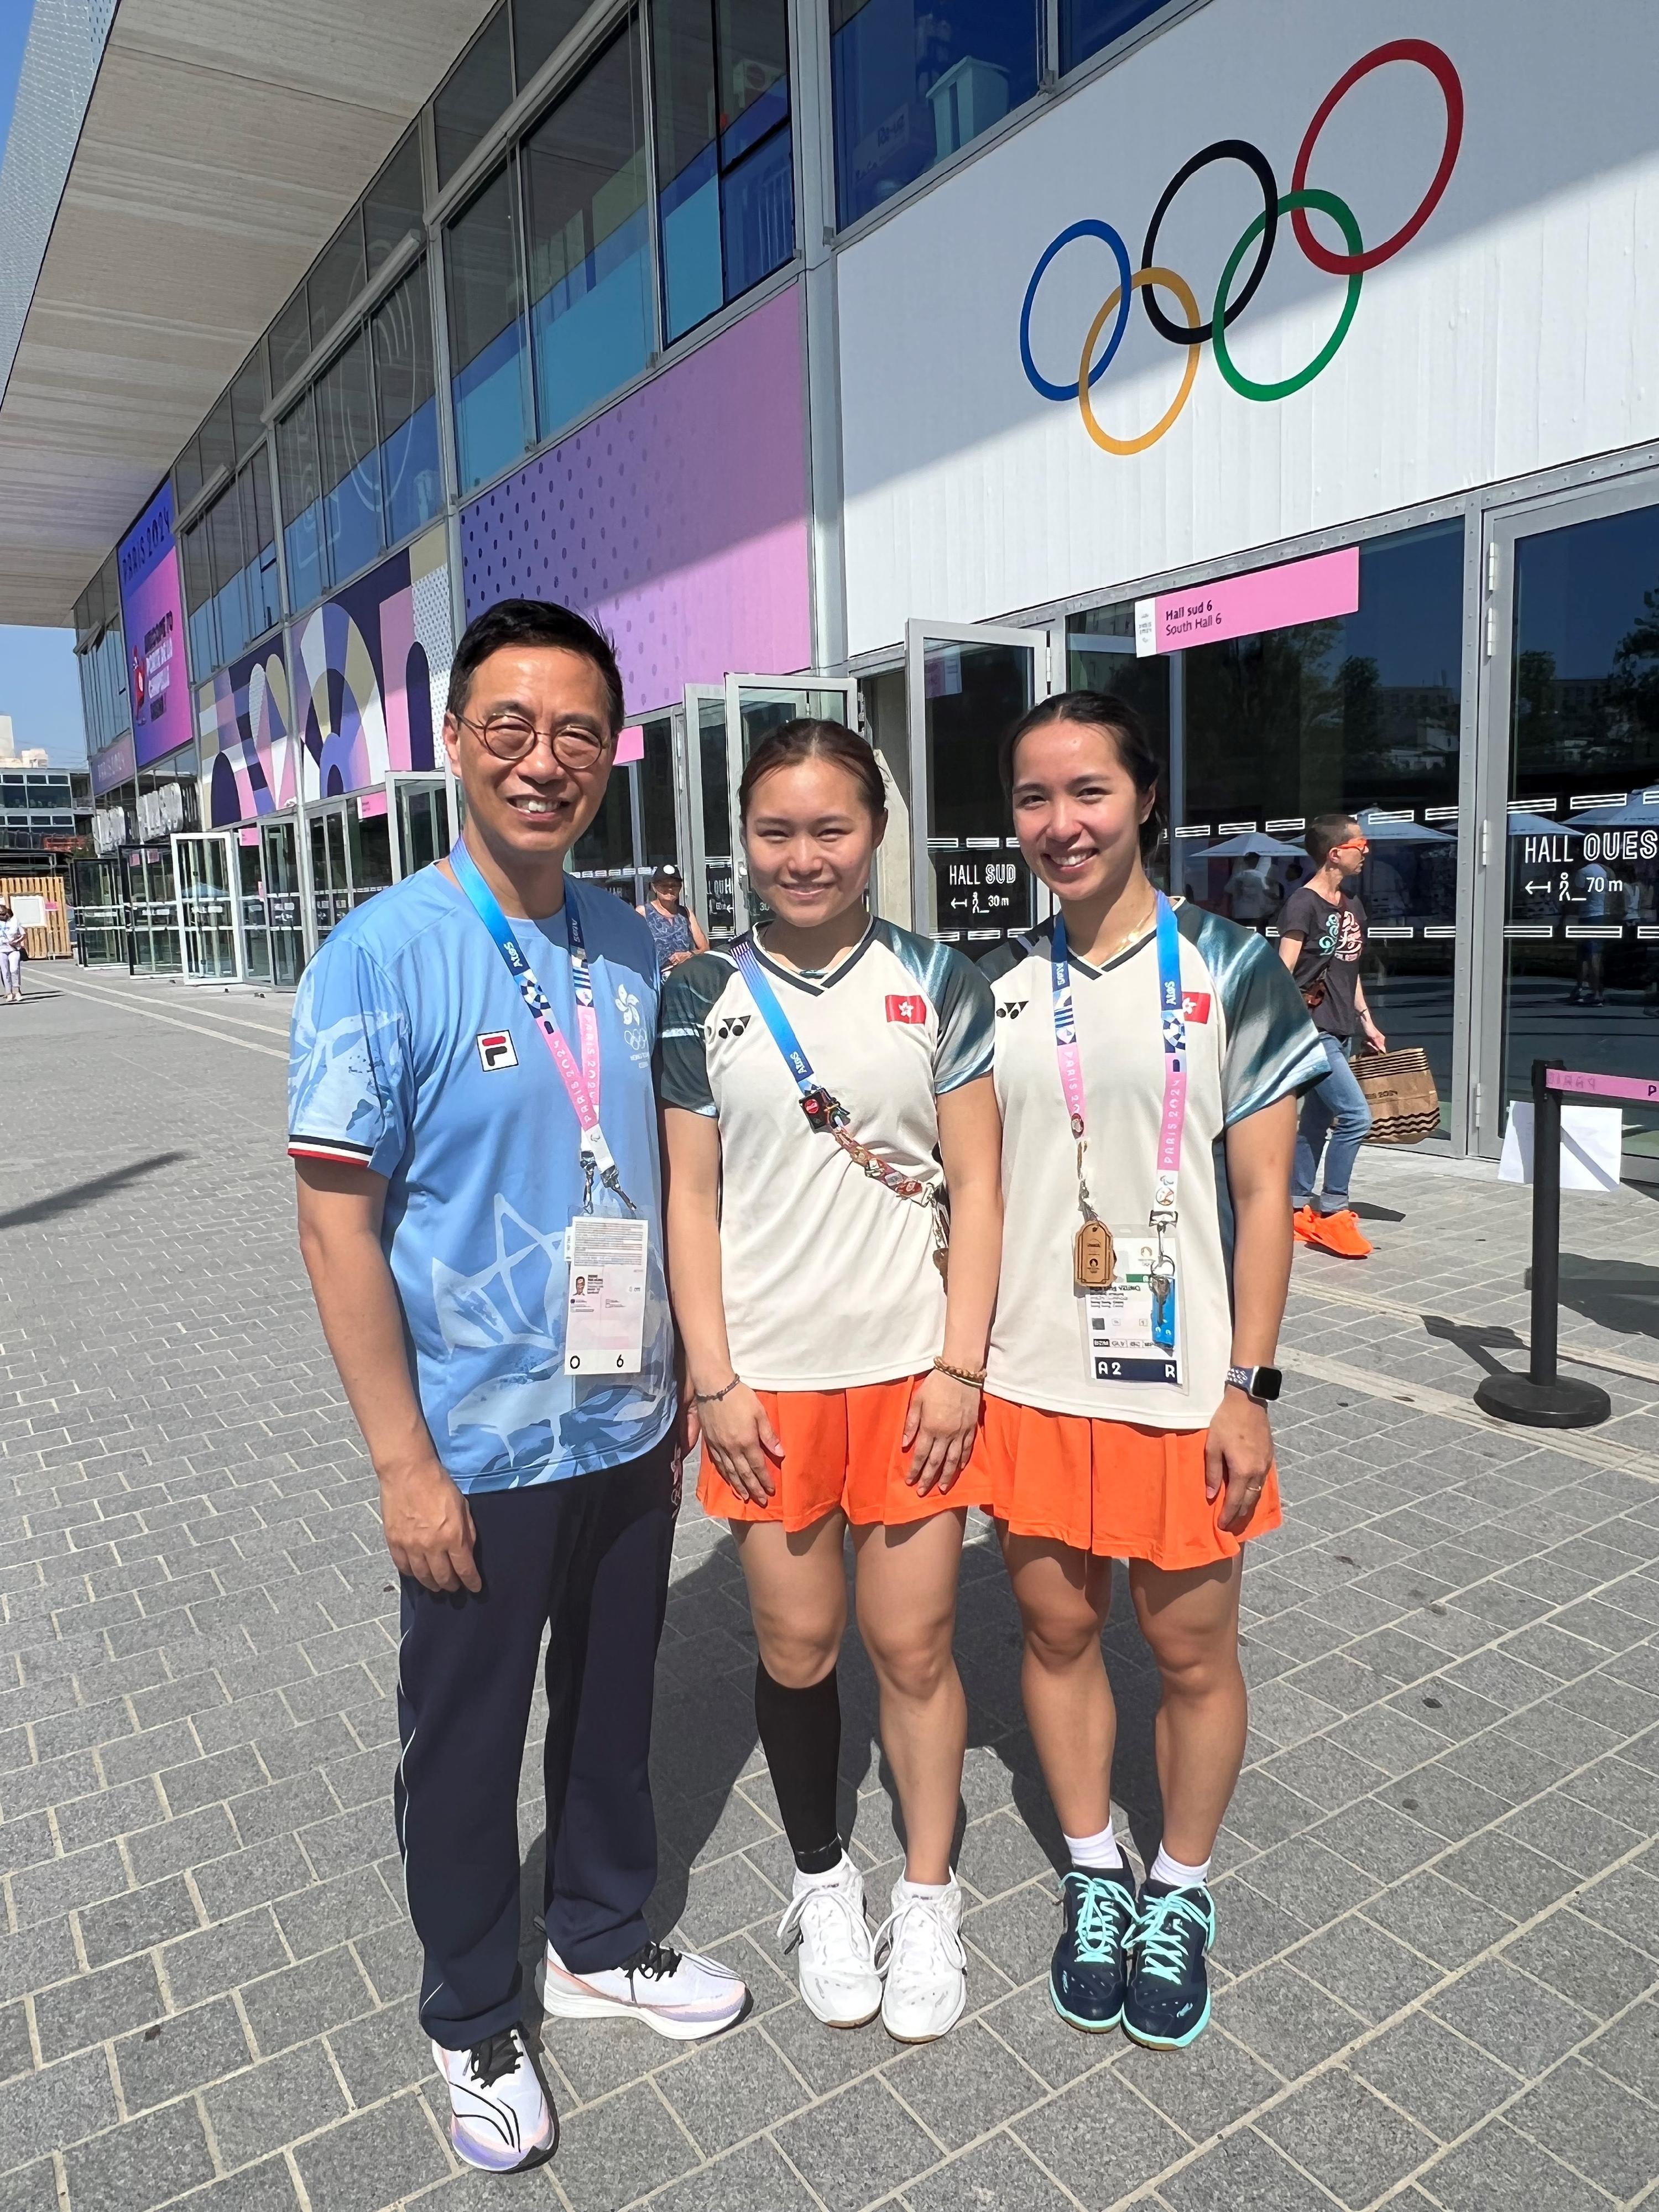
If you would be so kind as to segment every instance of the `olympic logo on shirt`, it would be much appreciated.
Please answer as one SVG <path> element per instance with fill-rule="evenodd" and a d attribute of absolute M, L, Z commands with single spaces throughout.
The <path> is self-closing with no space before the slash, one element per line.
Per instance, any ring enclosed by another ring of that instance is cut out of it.
<path fill-rule="evenodd" d="M 1420 39 L 1400 39 L 1381 45 L 1358 60 L 1325 95 L 1306 129 L 1295 160 L 1290 191 L 1280 195 L 1273 167 L 1260 148 L 1241 138 L 1216 141 L 1191 157 L 1165 185 L 1147 227 L 1139 267 L 1132 272 L 1124 240 L 1109 223 L 1088 216 L 1066 226 L 1044 249 L 1028 283 L 1019 323 L 1020 356 L 1025 376 L 1040 396 L 1058 404 L 1076 401 L 1090 439 L 1109 453 L 1127 457 L 1147 450 L 1166 434 L 1183 410 L 1194 386 L 1200 348 L 1208 342 L 1224 381 L 1243 398 L 1261 403 L 1282 399 L 1303 389 L 1323 372 L 1343 344 L 1358 307 L 1364 275 L 1395 257 L 1420 232 L 1443 197 L 1459 155 L 1464 121 L 1463 92 L 1456 68 L 1443 49 Z M 1337 194 L 1306 181 L 1316 143 L 1337 105 L 1359 81 L 1395 61 L 1419 64 L 1436 80 L 1445 100 L 1446 133 L 1438 167 L 1412 215 L 1389 237 L 1368 249 L 1352 210 Z M 1309 362 L 1288 376 L 1266 383 L 1250 379 L 1233 362 L 1225 337 L 1261 285 L 1285 214 L 1300 252 L 1316 270 L 1346 279 L 1346 296 L 1334 332 Z M 1261 190 L 1262 204 L 1225 260 L 1209 320 L 1200 320 L 1199 304 L 1187 279 L 1155 259 L 1159 228 L 1182 186 L 1205 167 L 1227 160 L 1249 168 Z M 1105 243 L 1115 261 L 1120 280 L 1087 327 L 1074 381 L 1054 382 L 1040 373 L 1030 349 L 1030 319 L 1039 288 L 1052 262 L 1067 245 L 1086 237 Z M 1133 438 L 1116 438 L 1099 423 L 1091 395 L 1120 349 L 1136 292 L 1156 334 L 1186 352 L 1186 364 L 1176 398 L 1150 429 Z M 1329 217 L 1340 231 L 1346 250 L 1338 252 L 1319 241 L 1308 219 L 1311 210 Z M 1172 319 L 1155 296 L 1159 289 L 1171 295 L 1185 315 L 1184 325 Z M 1260 240 L 1254 263 L 1235 299 L 1232 289 L 1244 258 Z M 1109 319 L 1111 331 L 1097 362 L 1094 349 Z"/>

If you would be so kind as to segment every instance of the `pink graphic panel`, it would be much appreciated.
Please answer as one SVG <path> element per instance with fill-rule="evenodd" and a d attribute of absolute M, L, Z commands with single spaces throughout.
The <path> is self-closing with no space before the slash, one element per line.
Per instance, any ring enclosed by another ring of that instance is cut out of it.
<path fill-rule="evenodd" d="M 1145 656 L 1354 613 L 1359 605 L 1358 550 L 1356 546 L 1136 602 L 1136 653 Z"/>
<path fill-rule="evenodd" d="M 503 598 L 522 595 L 566 603 L 594 617 L 615 636 L 630 712 L 672 703 L 688 682 L 717 682 L 730 671 L 790 673 L 810 666 L 811 655 L 805 443 L 799 297 L 792 288 L 533 462 L 464 512 L 461 526 L 467 618 Z"/>

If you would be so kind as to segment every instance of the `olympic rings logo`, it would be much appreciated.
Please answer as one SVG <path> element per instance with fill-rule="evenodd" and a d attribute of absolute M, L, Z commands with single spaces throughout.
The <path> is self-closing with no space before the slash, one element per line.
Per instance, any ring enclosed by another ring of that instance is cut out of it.
<path fill-rule="evenodd" d="M 1107 453 L 1128 456 L 1146 451 L 1166 434 L 1183 410 L 1195 380 L 1200 349 L 1209 342 L 1224 380 L 1240 396 L 1261 404 L 1285 398 L 1310 385 L 1330 364 L 1346 337 L 1358 307 L 1364 275 L 1395 257 L 1420 232 L 1443 197 L 1458 158 L 1464 122 L 1463 92 L 1455 66 L 1442 49 L 1425 40 L 1402 38 L 1380 46 L 1358 59 L 1328 93 L 1311 118 L 1297 150 L 1289 191 L 1280 195 L 1272 166 L 1259 147 L 1242 139 L 1218 140 L 1194 155 L 1171 177 L 1157 203 L 1146 234 L 1139 267 L 1132 271 L 1124 240 L 1109 222 L 1085 217 L 1065 228 L 1042 251 L 1028 284 L 1020 319 L 1020 356 L 1026 379 L 1044 399 L 1060 404 L 1076 400 L 1089 438 Z M 1309 185 L 1308 174 L 1316 141 L 1338 104 L 1361 79 L 1394 62 L 1414 63 L 1428 71 L 1440 87 L 1446 109 L 1445 142 L 1435 174 L 1412 215 L 1382 243 L 1366 248 L 1353 211 L 1335 192 Z M 1261 287 L 1278 240 L 1280 217 L 1289 215 L 1296 245 L 1314 268 L 1346 279 L 1344 301 L 1332 336 L 1302 368 L 1273 382 L 1259 382 L 1246 376 L 1232 360 L 1226 336 Z M 1182 186 L 1206 165 L 1236 161 L 1253 173 L 1263 203 L 1224 262 L 1209 319 L 1201 319 L 1199 303 L 1185 278 L 1155 259 L 1159 228 Z M 1040 373 L 1030 349 L 1030 318 L 1040 285 L 1051 264 L 1066 246 L 1086 236 L 1106 244 L 1116 264 L 1119 281 L 1088 326 L 1074 381 L 1054 382 Z M 1186 364 L 1175 399 L 1151 429 L 1127 440 L 1109 434 L 1097 419 L 1091 395 L 1120 350 L 1136 292 L 1155 333 L 1187 353 Z M 1346 250 L 1339 252 L 1321 243 L 1308 219 L 1316 210 L 1336 223 Z M 1186 319 L 1176 323 L 1155 296 L 1159 289 L 1172 296 Z M 1252 246 L 1258 251 L 1236 298 L 1232 289 Z M 1109 320 L 1111 329 L 1097 361 L 1094 350 Z"/>

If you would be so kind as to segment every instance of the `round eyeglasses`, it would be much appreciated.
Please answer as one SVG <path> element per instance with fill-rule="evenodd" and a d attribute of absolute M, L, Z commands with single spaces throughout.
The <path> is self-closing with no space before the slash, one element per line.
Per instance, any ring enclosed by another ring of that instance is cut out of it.
<path fill-rule="evenodd" d="M 598 764 L 610 741 L 584 725 L 570 725 L 543 732 L 522 715 L 505 714 L 489 716 L 482 720 L 459 714 L 453 719 L 461 726 L 473 730 L 493 756 L 508 764 L 524 759 L 533 749 L 538 737 L 545 735 L 556 761 L 569 769 L 582 770 Z"/>

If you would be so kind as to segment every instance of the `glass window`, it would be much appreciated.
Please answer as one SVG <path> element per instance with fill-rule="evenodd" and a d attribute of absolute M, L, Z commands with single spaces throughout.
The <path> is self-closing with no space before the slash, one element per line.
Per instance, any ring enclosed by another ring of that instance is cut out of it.
<path fill-rule="evenodd" d="M 505 167 L 488 184 L 447 229 L 447 274 L 458 465 L 462 492 L 507 468 L 522 454 L 528 441 L 523 374 L 524 336 L 514 195 L 510 173 Z"/>
<path fill-rule="evenodd" d="M 321 598 L 324 587 L 320 532 L 320 484 L 312 391 L 306 391 L 297 405 L 279 422 L 277 445 L 282 504 L 284 516 L 284 545 L 290 608 L 297 612 Z"/>
<path fill-rule="evenodd" d="M 548 437 L 643 370 L 653 345 L 641 71 L 637 19 L 633 17 L 525 143 L 520 157 L 526 196 L 538 434 Z"/>
<path fill-rule="evenodd" d="M 666 336 L 678 337 L 790 258 L 794 250 L 793 177 L 789 137 L 787 8 L 783 0 L 653 0 L 657 153 Z"/>
<path fill-rule="evenodd" d="M 243 573 L 244 563 L 238 491 L 234 483 L 214 501 L 205 518 L 220 659 L 228 662 L 242 652 L 249 635 Z"/>
<path fill-rule="evenodd" d="M 1060 0 L 1060 70 L 1068 70 L 1157 12 L 1164 0 Z"/>
<path fill-rule="evenodd" d="M 256 348 L 230 387 L 234 450 L 238 459 L 245 459 L 253 447 L 263 441 L 265 434 L 263 413 L 267 399 L 263 349 Z"/>
<path fill-rule="evenodd" d="M 275 528 L 267 458 L 262 451 L 243 470 L 239 479 L 244 548 L 246 562 L 245 571 L 251 635 L 258 636 L 278 621 L 281 611 L 275 544 Z"/>
<path fill-rule="evenodd" d="M 173 497 L 175 515 L 186 511 L 200 493 L 204 481 L 198 439 L 192 438 L 179 454 L 173 469 Z"/>
<path fill-rule="evenodd" d="M 454 69 L 434 98 L 434 112 L 438 183 L 441 188 L 454 175 L 477 143 L 510 104 L 513 94 L 513 77 L 506 5 L 501 6 Z"/>
<path fill-rule="evenodd" d="M 652 867 L 671 861 L 684 866 L 678 850 L 675 796 L 672 718 L 666 715 L 647 720 L 642 725 L 643 756 L 639 768 L 643 843 L 641 864 Z"/>
<path fill-rule="evenodd" d="M 411 535 L 442 508 L 430 302 L 426 264 L 422 259 L 395 289 L 374 315 L 372 331 L 380 444 L 380 466 L 386 543 L 395 544 Z"/>
<path fill-rule="evenodd" d="M 1644 1018 L 1659 1014 L 1659 512 L 1652 505 L 1519 536 L 1515 544 L 1504 998 L 1504 1077 L 1509 1096 L 1528 1098 L 1534 1058 L 1564 1058 L 1567 1066 L 1640 1079 L 1654 1073 L 1654 1039 Z M 1643 1104 L 1624 1105 L 1624 1149 L 1650 1158 L 1659 1155 L 1659 1111 Z"/>
<path fill-rule="evenodd" d="M 274 321 L 269 337 L 270 371 L 272 392 L 280 393 L 299 370 L 311 352 L 308 310 L 303 284 Z"/>
<path fill-rule="evenodd" d="M 587 0 L 511 0 L 516 83 L 521 90 L 534 76 L 586 10 Z"/>
<path fill-rule="evenodd" d="M 1098 646 L 1121 635 L 1132 609 L 1109 610 L 1069 628 L 1073 681 L 1120 693 L 1146 713 L 1163 759 L 1171 836 L 1167 860 L 1169 887 L 1233 920 L 1273 933 L 1282 900 L 1313 871 L 1306 848 L 1307 823 L 1320 812 L 1346 811 L 1359 817 L 1370 847 L 1358 884 L 1370 927 L 1365 994 L 1382 1029 L 1426 1048 L 1443 1097 L 1449 1096 L 1456 891 L 1462 616 L 1463 524 L 1453 520 L 1367 541 L 1359 547 L 1359 606 L 1354 614 L 1186 649 L 1175 705 L 1169 680 L 1175 656 L 1110 655 Z"/>
<path fill-rule="evenodd" d="M 204 424 L 198 438 L 204 484 L 210 483 L 220 471 L 228 473 L 234 471 L 235 461 L 234 437 L 230 392 L 225 392 Z"/>
<path fill-rule="evenodd" d="M 635 866 L 631 795 L 632 768 L 611 772 L 599 812 L 574 846 L 571 858 L 577 871 L 583 873 L 627 874 L 630 880 L 617 888 L 632 904 L 635 896 L 632 874 Z"/>
<path fill-rule="evenodd" d="M 349 306 L 363 289 L 367 280 L 362 212 L 359 207 L 352 214 L 316 260 L 306 283 L 312 344 L 319 344 L 341 319 Z"/>
<path fill-rule="evenodd" d="M 422 228 L 423 197 L 420 147 L 417 130 L 411 128 L 365 194 L 364 209 L 368 274 L 372 279 L 410 232 Z"/>
<path fill-rule="evenodd" d="M 382 547 L 380 477 L 368 342 L 366 332 L 361 331 L 318 380 L 315 392 L 325 581 L 340 583 L 370 563 Z"/>
<path fill-rule="evenodd" d="M 1002 0 L 953 0 L 947 9 L 933 0 L 831 0 L 832 69 L 839 219 L 844 226 L 872 210 L 1035 94 L 1037 82 L 1037 9 Z"/>

